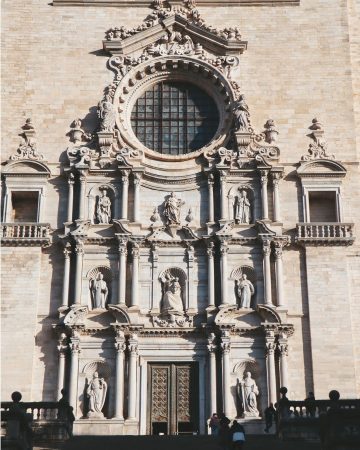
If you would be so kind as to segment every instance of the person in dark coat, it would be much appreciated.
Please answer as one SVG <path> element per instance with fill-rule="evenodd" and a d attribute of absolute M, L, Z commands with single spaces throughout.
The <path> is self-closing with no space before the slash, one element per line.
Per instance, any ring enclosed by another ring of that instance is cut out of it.
<path fill-rule="evenodd" d="M 224 450 L 228 450 L 230 446 L 231 442 L 230 427 L 229 429 L 230 420 L 226 417 L 224 413 L 220 413 L 219 416 L 219 422 L 220 426 L 219 431 L 220 443 L 223 449 Z"/>
<path fill-rule="evenodd" d="M 235 450 L 242 450 L 245 443 L 245 430 L 243 426 L 235 420 L 234 420 L 232 425 L 230 429 L 230 432 L 232 444 L 232 448 Z"/>
<path fill-rule="evenodd" d="M 264 431 L 267 433 L 269 433 L 269 431 L 272 426 L 274 420 L 276 416 L 276 411 L 273 405 L 273 403 L 269 403 L 271 404 L 266 408 L 264 412 L 266 427 Z"/>

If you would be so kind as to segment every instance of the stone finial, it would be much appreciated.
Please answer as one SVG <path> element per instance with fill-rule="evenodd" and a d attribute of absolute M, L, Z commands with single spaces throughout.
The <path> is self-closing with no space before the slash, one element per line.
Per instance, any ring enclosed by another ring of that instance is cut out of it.
<path fill-rule="evenodd" d="M 82 121 L 78 118 L 76 119 L 75 119 L 71 125 L 71 129 L 69 133 L 70 134 L 70 138 L 71 140 L 75 145 L 81 142 L 85 133 L 83 129 L 82 128 Z"/>
<path fill-rule="evenodd" d="M 192 212 L 192 208 L 189 208 L 188 213 L 185 219 L 187 223 L 188 221 L 189 225 L 191 221 L 192 222 L 194 219 L 194 217 Z"/>
<path fill-rule="evenodd" d="M 308 128 L 312 132 L 307 136 L 313 140 L 310 144 L 308 150 L 308 154 L 302 156 L 301 161 L 305 161 L 321 159 L 329 159 L 334 160 L 336 156 L 327 154 L 327 143 L 325 139 L 323 139 L 324 132 L 323 125 L 319 122 L 317 118 L 314 118 L 310 127 Z"/>
<path fill-rule="evenodd" d="M 264 125 L 264 129 L 265 141 L 270 144 L 271 144 L 277 140 L 277 136 L 279 133 L 276 129 L 275 125 L 274 120 L 270 119 L 268 119 L 266 123 Z"/>
<path fill-rule="evenodd" d="M 43 160 L 44 158 L 43 154 L 38 153 L 37 149 L 36 134 L 35 129 L 30 118 L 25 120 L 25 124 L 21 127 L 22 131 L 19 135 L 22 137 L 22 141 L 16 151 L 16 154 L 11 156 L 10 159 L 13 160 L 29 159 L 30 160 Z"/>
<path fill-rule="evenodd" d="M 153 211 L 153 213 L 150 218 L 151 222 L 155 223 L 160 222 L 161 219 L 158 211 L 158 207 L 155 207 Z"/>

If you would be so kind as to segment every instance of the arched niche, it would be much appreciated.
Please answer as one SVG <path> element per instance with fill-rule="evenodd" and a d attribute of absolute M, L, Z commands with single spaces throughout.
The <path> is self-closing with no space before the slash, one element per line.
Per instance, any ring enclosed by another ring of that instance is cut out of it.
<path fill-rule="evenodd" d="M 251 224 L 255 222 L 255 194 L 254 190 L 252 186 L 248 184 L 239 184 L 230 188 L 228 195 L 228 202 L 229 220 L 234 220 L 238 224 L 247 225 Z M 249 212 L 248 217 L 249 217 L 248 222 L 244 219 L 246 215 L 244 213 L 244 209 L 242 209 L 242 202 L 244 203 L 244 207 L 248 209 Z"/>
<path fill-rule="evenodd" d="M 184 312 L 187 308 L 188 290 L 187 276 L 186 273 L 183 269 L 176 267 L 170 267 L 161 272 L 159 276 L 159 281 L 161 282 L 162 290 L 162 294 L 160 304 L 160 311 L 163 311 L 163 304 L 164 296 L 166 292 L 167 286 L 170 280 L 178 279 L 181 289 L 181 297 L 183 305 Z"/>
<path fill-rule="evenodd" d="M 89 191 L 87 197 L 88 200 L 87 205 L 87 216 L 92 224 L 106 224 L 106 222 L 100 221 L 98 211 L 100 199 L 101 199 L 105 192 L 110 201 L 111 205 L 110 204 L 111 217 L 108 223 L 112 223 L 112 219 L 117 219 L 119 216 L 118 206 L 119 202 L 119 195 L 117 187 L 111 184 L 97 184 L 92 187 Z"/>
<path fill-rule="evenodd" d="M 109 365 L 106 361 L 98 359 L 89 362 L 85 364 L 82 370 L 83 386 L 83 399 L 81 407 L 84 418 L 89 410 L 89 399 L 87 394 L 87 390 L 95 372 L 97 372 L 99 377 L 100 378 L 104 379 L 107 385 L 107 390 L 105 402 L 102 411 L 104 414 L 105 418 L 109 418 L 109 400 L 111 396 L 111 377 L 112 373 L 111 369 Z"/>
<path fill-rule="evenodd" d="M 96 266 L 87 273 L 87 277 L 89 284 L 89 289 L 88 304 L 89 310 L 100 309 L 100 308 L 96 308 L 96 289 L 100 290 L 100 287 L 95 286 L 95 283 L 100 280 L 101 276 L 100 275 L 101 273 L 103 281 L 106 283 L 107 291 L 105 306 L 111 303 L 112 287 L 112 282 L 113 276 L 110 267 L 106 266 Z M 99 296 L 99 291 L 97 293 Z M 102 310 L 106 308 L 101 308 Z"/>
<path fill-rule="evenodd" d="M 247 278 L 252 284 L 254 288 L 254 293 L 251 299 L 251 306 L 254 310 L 256 306 L 256 297 L 258 290 L 257 281 L 258 281 L 255 270 L 254 268 L 248 265 L 243 265 L 233 269 L 230 275 L 230 279 L 234 281 L 235 296 L 237 300 L 237 304 L 239 304 L 239 298 L 237 286 L 243 274 L 247 275 Z"/>

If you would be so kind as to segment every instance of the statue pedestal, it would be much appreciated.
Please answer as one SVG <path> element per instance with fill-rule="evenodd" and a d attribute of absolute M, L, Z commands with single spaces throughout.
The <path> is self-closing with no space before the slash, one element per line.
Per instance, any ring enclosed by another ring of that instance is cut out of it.
<path fill-rule="evenodd" d="M 103 435 L 105 436 L 110 435 L 124 435 L 124 419 L 108 419 L 104 418 L 102 419 L 88 418 L 85 419 L 79 419 L 74 422 L 73 427 L 73 435 Z"/>
<path fill-rule="evenodd" d="M 266 428 L 265 420 L 260 417 L 246 417 L 244 418 L 238 418 L 234 419 L 236 420 L 244 427 L 246 434 L 253 434 L 257 435 L 262 434 L 267 434 L 264 432 L 265 426 Z M 275 424 L 273 424 L 272 428 L 269 433 L 270 434 L 276 433 L 275 432 Z"/>
<path fill-rule="evenodd" d="M 86 418 L 89 419 L 102 419 L 104 418 L 104 414 L 101 412 L 99 412 L 89 411 L 87 414 Z"/>

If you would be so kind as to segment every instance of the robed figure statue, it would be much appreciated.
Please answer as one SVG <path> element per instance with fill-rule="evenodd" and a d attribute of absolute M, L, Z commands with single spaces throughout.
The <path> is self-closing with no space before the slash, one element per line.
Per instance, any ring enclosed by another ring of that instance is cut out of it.
<path fill-rule="evenodd" d="M 111 201 L 109 197 L 107 195 L 107 191 L 104 189 L 102 192 L 102 194 L 98 199 L 96 211 L 96 218 L 99 224 L 106 224 L 110 223 L 111 219 Z"/>
<path fill-rule="evenodd" d="M 106 281 L 103 278 L 103 274 L 99 272 L 95 280 L 91 280 L 90 285 L 91 294 L 92 300 L 92 305 L 93 309 L 105 309 L 108 295 L 108 289 Z"/>
<path fill-rule="evenodd" d="M 99 378 L 98 374 L 96 371 L 93 375 L 93 379 L 90 381 L 86 391 L 87 396 L 89 400 L 89 410 L 87 414 L 87 418 L 92 418 L 96 417 L 99 418 L 103 418 L 104 416 L 102 412 L 103 407 L 106 399 L 107 388 L 107 384 L 104 378 Z"/>
<path fill-rule="evenodd" d="M 167 221 L 167 225 L 171 225 L 173 224 L 180 225 L 180 207 L 186 203 L 177 198 L 175 193 L 173 192 L 172 192 L 165 202 L 164 207 L 164 216 L 166 217 Z"/>
<path fill-rule="evenodd" d="M 238 379 L 237 392 L 242 406 L 243 416 L 246 417 L 258 417 L 259 413 L 257 405 L 257 396 L 259 395 L 259 391 L 255 381 L 251 376 L 251 372 L 246 372 L 245 378 L 240 381 Z"/>
<path fill-rule="evenodd" d="M 184 311 L 184 306 L 183 304 L 181 286 L 179 282 L 179 278 L 173 277 L 170 273 L 166 273 L 164 277 L 161 280 L 163 284 L 163 295 L 161 309 L 161 314 L 170 314 L 183 315 Z"/>

